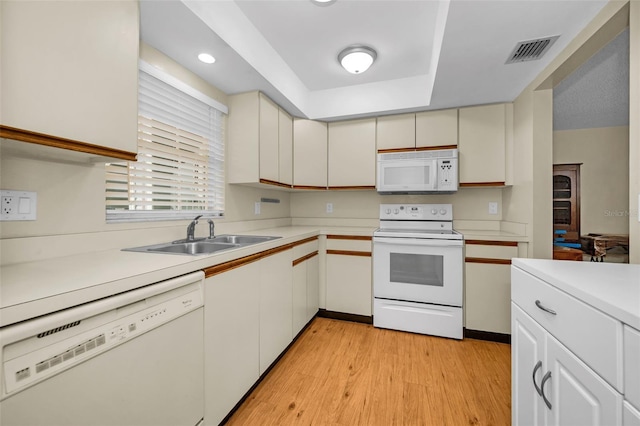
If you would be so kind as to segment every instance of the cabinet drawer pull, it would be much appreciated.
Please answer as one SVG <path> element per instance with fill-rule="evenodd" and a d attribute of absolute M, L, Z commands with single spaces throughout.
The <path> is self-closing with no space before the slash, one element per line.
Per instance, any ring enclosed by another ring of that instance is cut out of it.
<path fill-rule="evenodd" d="M 551 379 L 551 371 L 548 371 L 543 378 L 541 382 L 541 386 L 540 386 L 542 391 L 541 395 L 545 403 L 549 409 L 550 410 L 552 409 L 552 405 L 550 401 L 549 401 L 544 393 L 544 388 L 545 382 Z"/>
<path fill-rule="evenodd" d="M 536 306 L 540 309 L 544 311 L 553 315 L 556 315 L 557 313 L 555 311 L 544 306 L 543 306 L 539 300 L 536 300 L 535 303 Z"/>
<path fill-rule="evenodd" d="M 542 361 L 538 361 L 534 368 L 532 377 L 534 386 L 537 392 L 541 397 L 542 395 L 542 391 L 540 387 L 539 388 L 536 382 L 536 373 L 538 369 L 540 369 L 542 365 Z"/>

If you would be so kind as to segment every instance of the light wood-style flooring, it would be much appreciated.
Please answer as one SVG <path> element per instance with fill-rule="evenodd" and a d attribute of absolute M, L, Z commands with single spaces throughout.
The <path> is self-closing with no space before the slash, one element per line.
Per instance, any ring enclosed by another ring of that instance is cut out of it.
<path fill-rule="evenodd" d="M 316 318 L 229 420 L 228 425 L 380 425 L 509 425 L 511 420 L 510 387 L 510 345 L 469 339 L 460 341 L 375 328 L 370 325 L 320 318 Z"/>

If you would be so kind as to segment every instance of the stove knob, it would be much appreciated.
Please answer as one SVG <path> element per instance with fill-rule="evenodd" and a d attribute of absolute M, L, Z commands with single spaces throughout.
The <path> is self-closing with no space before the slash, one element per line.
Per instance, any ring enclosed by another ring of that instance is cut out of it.
<path fill-rule="evenodd" d="M 387 208 L 389 209 L 386 209 L 386 214 L 391 214 L 391 209 Z"/>
<path fill-rule="evenodd" d="M 431 212 L 432 215 L 435 215 L 439 212 L 435 209 L 432 209 Z"/>
<path fill-rule="evenodd" d="M 444 215 L 448 212 L 444 209 L 441 209 L 440 212 L 441 215 Z"/>
<path fill-rule="evenodd" d="M 398 214 L 399 213 L 399 209 L 395 208 L 397 209 L 394 209 L 394 214 Z"/>

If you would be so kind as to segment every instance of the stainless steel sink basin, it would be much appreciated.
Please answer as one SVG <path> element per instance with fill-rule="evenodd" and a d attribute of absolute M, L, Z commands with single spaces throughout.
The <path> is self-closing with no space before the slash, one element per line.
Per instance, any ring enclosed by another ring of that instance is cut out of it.
<path fill-rule="evenodd" d="M 191 242 L 180 241 L 123 249 L 125 251 L 129 251 L 153 253 L 160 253 L 186 255 L 196 255 L 211 254 L 216 252 L 250 245 L 279 238 L 282 237 L 264 236 L 226 235 L 222 235 L 209 239 L 203 239 Z"/>
<path fill-rule="evenodd" d="M 281 237 L 265 236 L 236 235 L 219 235 L 208 241 L 224 243 L 238 244 L 243 245 L 248 245 L 280 238 Z"/>

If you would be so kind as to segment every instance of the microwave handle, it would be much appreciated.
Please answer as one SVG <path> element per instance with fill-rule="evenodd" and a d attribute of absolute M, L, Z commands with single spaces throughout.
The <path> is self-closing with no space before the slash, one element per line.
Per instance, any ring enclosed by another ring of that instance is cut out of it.
<path fill-rule="evenodd" d="M 448 247 L 462 247 L 464 243 L 462 240 L 445 240 L 429 239 L 407 238 L 374 237 L 372 242 L 375 244 L 398 245 L 427 246 Z"/>

